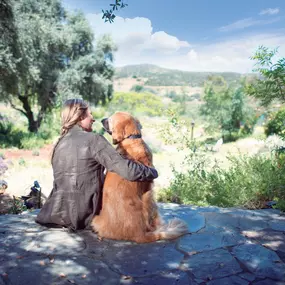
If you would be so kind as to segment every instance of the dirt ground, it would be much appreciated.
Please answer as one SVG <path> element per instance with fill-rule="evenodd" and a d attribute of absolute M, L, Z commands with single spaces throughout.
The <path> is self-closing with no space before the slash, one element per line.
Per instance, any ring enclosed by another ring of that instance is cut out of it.
<path fill-rule="evenodd" d="M 36 156 L 33 150 L 7 149 L 0 149 L 0 151 L 4 156 L 4 161 L 8 168 L 4 175 L 0 179 L 5 180 L 8 184 L 8 189 L 6 190 L 9 194 L 17 196 L 25 195 L 30 192 L 30 188 L 33 184 L 36 179 L 39 182 L 41 187 L 44 194 L 48 195 L 52 188 L 52 170 L 50 162 L 50 154 L 52 149 L 52 145 L 48 145 L 36 152 Z"/>

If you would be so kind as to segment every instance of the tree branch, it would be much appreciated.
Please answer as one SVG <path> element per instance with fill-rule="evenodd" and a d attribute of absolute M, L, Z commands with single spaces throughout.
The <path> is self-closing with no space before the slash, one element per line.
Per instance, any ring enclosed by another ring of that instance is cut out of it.
<path fill-rule="evenodd" d="M 115 16 L 116 18 L 115 12 L 116 10 L 124 8 L 129 5 L 125 3 L 124 4 L 124 0 L 114 0 L 115 3 L 114 4 L 110 4 L 111 7 L 110 10 L 102 10 L 103 15 L 102 18 L 103 20 L 104 18 L 105 22 L 109 21 L 109 23 L 110 23 L 114 22 Z"/>
<path fill-rule="evenodd" d="M 12 101 L 8 98 L 9 103 L 13 109 L 14 109 L 20 112 L 27 117 L 28 117 L 26 112 L 21 109 L 17 107 L 16 106 L 16 105 L 12 103 Z"/>

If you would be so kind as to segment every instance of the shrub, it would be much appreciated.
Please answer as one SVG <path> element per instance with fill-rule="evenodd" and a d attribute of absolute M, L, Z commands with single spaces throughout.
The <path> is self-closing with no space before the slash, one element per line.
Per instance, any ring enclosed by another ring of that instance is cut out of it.
<path fill-rule="evenodd" d="M 284 138 L 285 138 L 285 108 L 283 108 L 277 112 L 272 114 L 269 118 L 269 120 L 266 125 L 265 130 L 265 134 L 268 136 L 274 134 L 276 134 Z"/>
<path fill-rule="evenodd" d="M 12 214 L 18 214 L 22 213 L 22 212 L 27 210 L 27 208 L 24 204 L 22 199 L 17 198 L 14 196 L 13 195 L 13 200 L 9 203 L 11 206 L 9 210 L 9 213 Z"/>
<path fill-rule="evenodd" d="M 285 212 L 285 200 L 278 200 L 276 206 L 273 207 L 276 208 L 284 212 Z"/>
<path fill-rule="evenodd" d="M 276 200 L 282 201 L 285 200 L 285 176 L 284 178 L 285 163 L 280 165 L 274 157 L 270 159 L 259 155 L 252 156 L 230 157 L 231 167 L 226 170 L 215 167 L 209 171 L 205 160 L 183 173 L 179 172 L 173 168 L 174 178 L 169 188 L 160 194 L 159 199 L 163 199 L 167 198 L 168 201 L 178 201 L 185 204 L 208 205 L 213 205 L 222 207 L 243 206 L 249 208 L 262 208 L 267 201 Z"/>
<path fill-rule="evenodd" d="M 226 88 L 219 88 L 210 85 L 205 88 L 204 100 L 205 102 L 201 107 L 200 112 L 208 119 L 209 127 L 205 129 L 211 129 L 220 128 L 224 142 L 233 141 L 252 133 L 258 117 L 257 117 L 256 113 L 249 103 L 248 98 L 244 92 L 244 88 L 242 85 L 237 88 L 228 87 Z"/>
<path fill-rule="evenodd" d="M 25 134 L 25 136 L 21 139 L 20 148 L 27 149 L 35 149 L 43 147 L 46 144 L 50 142 L 50 140 L 48 140 L 44 135 L 44 139 L 41 134 L 33 134 L 27 133 L 29 134 Z"/>
<path fill-rule="evenodd" d="M 25 166 L 26 164 L 26 162 L 24 158 L 22 157 L 21 157 L 18 162 L 20 166 Z"/>
<path fill-rule="evenodd" d="M 133 91 L 139 93 L 143 91 L 144 89 L 145 88 L 141 85 L 134 85 L 131 89 L 130 91 Z"/>
<path fill-rule="evenodd" d="M 113 100 L 111 102 L 108 107 L 108 112 L 113 113 L 119 110 L 129 112 L 135 115 L 138 114 L 142 114 L 150 116 L 160 116 L 164 108 L 161 98 L 153 94 L 149 93 L 137 93 L 133 92 L 125 93 L 119 92 L 114 94 Z"/>
<path fill-rule="evenodd" d="M 185 155 L 183 164 L 179 170 L 172 167 L 172 172 L 174 176 L 169 187 L 158 192 L 158 201 L 200 205 L 211 205 L 223 207 L 242 206 L 249 208 L 260 208 L 264 207 L 266 202 L 273 200 L 277 202 L 277 207 L 285 210 L 284 206 L 285 196 L 285 178 L 284 174 L 285 166 L 285 141 L 276 135 L 268 138 L 265 143 L 272 155 L 268 157 L 262 155 L 229 157 L 230 165 L 228 169 L 223 169 L 219 167 L 213 159 L 211 159 L 203 149 L 202 144 L 190 138 L 189 124 L 186 124 L 179 120 L 175 112 L 169 110 L 170 127 L 165 126 L 160 132 L 166 143 L 176 144 L 178 150 L 182 150 Z"/>
<path fill-rule="evenodd" d="M 6 116 L 2 116 L 0 113 L 0 133 L 2 137 L 2 135 L 4 136 L 8 135 L 11 132 L 13 125 Z"/>
<path fill-rule="evenodd" d="M 0 117 L 0 147 L 3 148 L 12 147 L 16 147 L 22 149 L 35 149 L 43 147 L 46 144 L 51 143 L 54 137 L 58 135 L 60 127 L 59 115 L 56 109 L 53 114 L 48 115 L 43 122 L 38 132 L 39 133 L 31 133 L 26 130 L 23 126 L 18 127 L 11 122 L 9 120 L 7 117 Z"/>

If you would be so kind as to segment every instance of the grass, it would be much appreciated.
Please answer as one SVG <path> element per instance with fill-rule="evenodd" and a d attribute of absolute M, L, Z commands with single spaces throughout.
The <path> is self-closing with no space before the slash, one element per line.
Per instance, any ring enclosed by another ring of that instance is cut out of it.
<path fill-rule="evenodd" d="M 284 169 L 280 169 L 269 157 L 257 155 L 258 149 L 257 145 L 248 145 L 250 138 L 245 139 L 232 143 L 224 144 L 218 153 L 206 152 L 206 156 L 212 161 L 217 160 L 216 168 L 210 170 L 207 163 L 201 163 L 193 168 L 190 160 L 185 162 L 185 153 L 177 150 L 179 143 L 189 139 L 189 127 L 192 119 L 184 117 L 188 130 L 184 130 L 183 126 L 175 135 L 167 134 L 172 140 L 168 146 L 162 139 L 161 129 L 166 128 L 168 121 L 167 117 L 151 117 L 145 113 L 138 116 L 143 126 L 143 135 L 146 142 L 150 145 L 154 155 L 154 164 L 160 173 L 159 178 L 155 180 L 155 186 L 159 201 L 201 205 L 214 205 L 222 207 L 239 206 L 250 208 L 256 208 L 263 207 L 265 201 L 276 199 L 278 208 L 285 209 L 284 189 L 282 188 L 285 182 L 283 178 Z M 28 158 L 24 156 L 9 165 L 9 170 L 5 177 L 8 181 L 10 191 L 16 195 L 23 195 L 35 179 L 40 182 L 46 195 L 48 195 L 52 187 L 52 172 L 49 160 L 45 158 L 41 161 L 40 147 L 50 141 L 60 128 L 51 121 L 44 124 L 38 135 L 29 134 L 19 125 L 12 126 L 10 136 L 11 141 L 9 146 L 32 149 L 32 157 Z M 94 110 L 98 119 L 102 118 L 108 111 L 101 107 Z M 255 138 L 264 138 L 262 128 L 258 127 L 258 132 L 254 133 Z M 96 124 L 96 131 L 101 131 L 99 119 Z M 200 122 L 196 121 L 195 129 L 198 132 Z M 232 152 L 233 156 L 229 159 L 227 158 L 228 152 Z M 205 136 L 199 137 L 200 143 L 205 140 Z M 1 155 L 5 157 L 5 149 L 1 149 Z M 179 141 L 179 136 L 183 133 L 184 139 Z M 245 154 L 255 152 L 252 157 Z M 8 145 L 0 144 L 2 148 Z"/>
<path fill-rule="evenodd" d="M 283 203 L 285 199 L 285 176 L 284 178 L 285 163 L 280 164 L 275 158 L 267 157 L 263 155 L 254 155 L 252 156 L 244 155 L 239 157 L 237 156 L 229 158 L 231 164 L 228 169 L 223 169 L 217 166 L 209 170 L 207 160 L 201 160 L 192 165 L 185 173 L 173 168 L 174 177 L 169 187 L 160 192 L 158 196 L 159 201 L 167 202 L 176 202 L 186 204 L 209 206 L 229 207 L 238 206 L 250 209 L 263 208 L 266 202 L 274 200 L 279 202 L 279 206 L 283 210 L 285 210 Z"/>

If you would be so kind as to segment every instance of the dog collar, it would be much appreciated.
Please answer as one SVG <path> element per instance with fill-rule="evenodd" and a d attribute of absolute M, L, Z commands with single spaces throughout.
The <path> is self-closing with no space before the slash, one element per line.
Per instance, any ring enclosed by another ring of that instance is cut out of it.
<path fill-rule="evenodd" d="M 138 139 L 142 137 L 140 134 L 136 134 L 138 135 L 131 135 L 126 138 L 127 139 Z"/>

